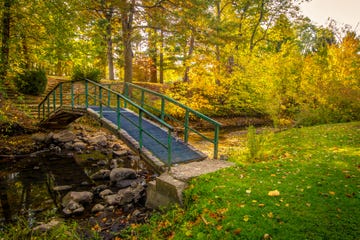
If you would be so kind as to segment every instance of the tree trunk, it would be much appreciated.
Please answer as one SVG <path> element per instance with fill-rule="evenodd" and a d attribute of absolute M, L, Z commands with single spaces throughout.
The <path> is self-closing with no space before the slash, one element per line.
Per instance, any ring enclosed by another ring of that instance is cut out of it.
<path fill-rule="evenodd" d="M 122 37 L 124 49 L 124 55 L 123 53 L 124 61 L 124 81 L 127 82 L 132 82 L 133 72 L 133 63 L 132 40 L 131 40 L 133 28 L 132 23 L 133 25 L 133 20 L 135 0 L 132 0 L 128 7 L 129 8 L 126 8 L 122 9 L 121 17 L 122 29 Z"/>
<path fill-rule="evenodd" d="M 194 33 L 192 32 L 190 40 L 189 49 L 188 55 L 187 58 L 190 58 L 193 52 L 194 48 L 195 40 Z M 188 73 L 189 75 L 190 67 L 188 66 L 186 66 L 184 76 L 183 78 L 183 82 L 189 82 L 189 78 Z"/>
<path fill-rule="evenodd" d="M 21 33 L 22 50 L 23 51 L 24 61 L 23 65 L 25 69 L 30 69 L 31 66 L 29 52 L 28 47 L 25 34 L 23 33 Z"/>
<path fill-rule="evenodd" d="M 113 54 L 112 35 L 112 30 L 111 21 L 113 14 L 113 9 L 110 9 L 106 14 L 107 25 L 106 28 L 106 33 L 107 51 L 107 55 L 108 73 L 108 77 L 110 80 L 114 80 L 115 79 L 114 72 Z"/>
<path fill-rule="evenodd" d="M 250 48 L 250 52 L 252 52 L 256 44 L 255 37 L 258 29 L 264 16 L 264 10 L 265 2 L 266 1 L 262 0 L 260 5 L 259 14 L 259 18 L 255 25 L 251 35 L 249 47 Z"/>
<path fill-rule="evenodd" d="M 159 78 L 161 84 L 165 83 L 164 82 L 164 57 L 163 53 L 164 47 L 164 37 L 163 30 L 161 30 L 161 41 L 159 61 L 160 61 L 159 63 L 160 67 L 159 76 L 160 80 Z"/>
<path fill-rule="evenodd" d="M 11 8 L 11 4 L 12 0 L 4 0 L 3 10 L 2 23 L 2 43 L 1 47 L 0 72 L 0 82 L 4 82 L 6 77 L 9 65 L 9 52 L 10 46 L 9 48 L 10 40 L 10 32 L 11 14 L 10 12 Z"/>

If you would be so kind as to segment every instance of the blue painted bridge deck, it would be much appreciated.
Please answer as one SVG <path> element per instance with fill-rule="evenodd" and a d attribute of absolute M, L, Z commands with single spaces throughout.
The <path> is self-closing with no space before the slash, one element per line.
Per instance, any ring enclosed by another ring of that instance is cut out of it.
<path fill-rule="evenodd" d="M 205 159 L 206 155 L 199 151 L 195 149 L 191 146 L 180 139 L 173 136 L 171 136 L 171 163 L 174 164 Z M 140 135 L 139 128 L 131 122 L 139 123 L 139 116 L 135 113 L 125 108 L 121 108 L 120 128 L 123 130 L 137 142 L 139 142 Z M 143 133 L 143 146 L 165 164 L 168 164 L 168 151 L 147 134 Z M 142 120 L 142 127 L 145 131 L 149 133 L 160 142 L 164 145 L 166 145 L 168 140 L 168 133 L 164 129 L 150 121 L 144 118 Z M 117 111 L 109 107 L 102 107 L 102 117 L 109 121 L 115 125 L 118 125 Z M 89 106 L 88 108 L 95 112 L 100 116 L 100 107 L 96 106 Z"/>

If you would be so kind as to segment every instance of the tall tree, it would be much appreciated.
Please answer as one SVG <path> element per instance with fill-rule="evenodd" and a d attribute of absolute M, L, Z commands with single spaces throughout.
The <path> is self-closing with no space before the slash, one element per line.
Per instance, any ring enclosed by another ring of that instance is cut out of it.
<path fill-rule="evenodd" d="M 11 14 L 11 10 L 12 0 L 4 0 L 3 8 L 2 23 L 2 43 L 1 47 L 0 72 L 0 81 L 4 81 L 6 77 L 9 65 L 9 59 L 10 39 L 10 34 Z"/>

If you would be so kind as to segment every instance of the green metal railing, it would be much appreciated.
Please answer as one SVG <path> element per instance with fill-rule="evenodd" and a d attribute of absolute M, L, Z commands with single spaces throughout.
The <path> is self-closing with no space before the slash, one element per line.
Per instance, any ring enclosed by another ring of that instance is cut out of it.
<path fill-rule="evenodd" d="M 141 152 L 143 148 L 144 135 L 149 136 L 158 144 L 167 150 L 167 163 L 169 167 L 171 166 L 172 150 L 172 137 L 173 127 L 167 123 L 125 96 L 101 84 L 86 79 L 79 81 L 73 81 L 61 82 L 50 92 L 47 95 L 38 106 L 38 118 L 42 121 L 46 120 L 50 115 L 60 109 L 86 109 L 90 107 L 99 107 L 99 117 L 103 119 L 103 113 L 104 109 L 111 109 L 117 113 L 117 120 L 116 125 L 118 129 L 121 129 L 121 125 L 122 119 L 125 119 L 138 129 L 139 133 L 139 151 Z M 167 143 L 165 144 L 157 140 L 152 134 L 142 127 L 145 116 L 162 127 L 167 131 Z M 120 111 L 123 108 L 129 108 L 139 115 L 138 122 L 133 121 Z"/>
<path fill-rule="evenodd" d="M 184 142 L 188 143 L 189 137 L 189 133 L 192 132 L 214 145 L 213 155 L 214 159 L 218 158 L 219 133 L 221 125 L 220 123 L 199 112 L 194 110 L 175 100 L 171 98 L 159 93 L 142 87 L 131 83 L 125 83 L 124 95 L 130 99 L 138 103 L 142 108 L 147 109 L 157 115 L 158 115 L 161 120 L 164 121 L 168 119 L 181 125 L 184 129 Z M 190 126 L 190 122 L 191 118 L 203 120 L 212 125 L 214 130 L 213 137 L 211 138 L 206 136 Z M 166 108 L 172 108 L 173 105 L 180 108 L 180 110 L 183 116 L 182 119 L 175 118 Z M 146 97 L 151 98 L 157 98 L 158 104 L 154 104 L 154 101 L 150 101 L 149 105 L 146 102 Z M 136 97 L 134 91 L 139 90 Z"/>

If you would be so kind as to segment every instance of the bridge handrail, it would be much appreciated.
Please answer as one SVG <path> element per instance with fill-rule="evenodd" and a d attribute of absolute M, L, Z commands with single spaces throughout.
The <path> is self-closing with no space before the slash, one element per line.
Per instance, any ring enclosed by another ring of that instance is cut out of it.
<path fill-rule="evenodd" d="M 139 111 L 139 123 L 135 123 L 132 121 L 130 121 L 135 127 L 139 129 L 139 150 L 141 151 L 143 144 L 143 137 L 142 132 L 154 139 L 158 143 L 162 146 L 167 149 L 168 155 L 168 166 L 172 165 L 171 164 L 171 135 L 174 129 L 172 126 L 152 113 L 145 109 L 135 102 L 123 95 L 100 84 L 95 82 L 88 79 L 81 79 L 83 80 L 70 81 L 66 81 L 58 83 L 44 98 L 38 105 L 38 118 L 42 120 L 46 119 L 45 114 L 45 105 L 47 105 L 47 116 L 54 112 L 63 105 L 63 88 L 62 90 L 64 84 L 70 84 L 71 88 L 70 90 L 71 102 L 71 106 L 73 110 L 75 107 L 75 98 L 85 94 L 85 108 L 88 108 L 89 104 L 89 97 L 94 97 L 99 99 L 100 115 L 102 119 L 102 105 L 110 107 L 111 93 L 117 97 L 117 102 L 116 106 L 118 115 L 118 120 L 117 124 L 118 130 L 120 127 L 119 119 L 120 121 L 119 115 L 121 115 L 120 110 L 120 106 L 119 99 L 121 98 L 123 102 L 129 104 Z M 149 132 L 142 128 L 142 121 L 144 114 L 152 118 L 156 122 L 167 129 L 168 140 L 166 146 L 155 139 Z M 85 82 L 85 92 L 82 94 L 74 94 L 74 84 L 78 82 Z M 89 82 L 94 86 L 99 88 L 99 96 L 93 96 L 89 96 L 88 87 Z M 103 104 L 102 95 L 102 91 L 106 91 L 108 94 L 108 103 Z M 59 99 L 59 103 L 57 105 L 56 92 L 60 88 Z M 50 99 L 52 96 L 52 105 L 51 107 Z M 42 119 L 41 116 L 41 111 L 42 113 Z M 49 109 L 52 108 L 52 111 Z"/>
<path fill-rule="evenodd" d="M 125 82 L 125 89 L 124 94 L 130 99 L 130 88 L 132 87 L 141 91 L 141 95 L 140 106 L 143 107 L 144 105 L 144 92 L 148 93 L 158 97 L 161 99 L 161 109 L 156 109 L 161 115 L 160 119 L 164 120 L 165 115 L 170 117 L 170 115 L 165 113 L 165 102 L 167 101 L 185 110 L 185 117 L 184 122 L 178 121 L 182 123 L 184 127 L 184 140 L 187 144 L 188 141 L 189 131 L 193 132 L 201 137 L 206 140 L 214 144 L 214 153 L 213 155 L 216 160 L 218 157 L 219 132 L 222 124 L 199 112 L 195 110 L 190 108 L 183 104 L 167 96 L 157 92 L 140 86 L 132 83 Z M 189 114 L 191 113 L 200 118 L 210 123 L 215 127 L 214 133 L 214 137 L 215 138 L 211 139 L 205 136 L 198 131 L 194 129 L 189 126 Z M 149 107 L 154 109 L 152 106 Z"/>

